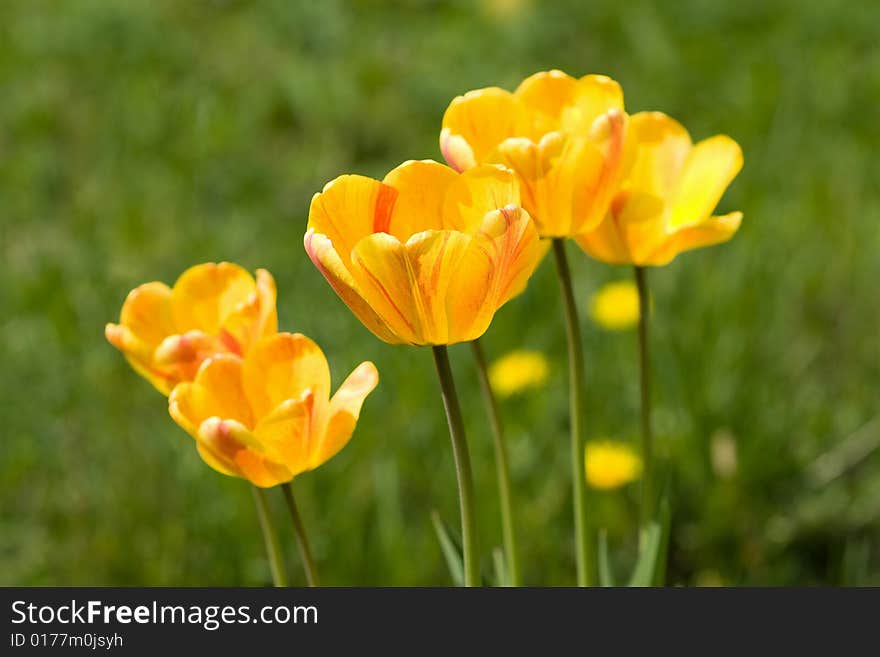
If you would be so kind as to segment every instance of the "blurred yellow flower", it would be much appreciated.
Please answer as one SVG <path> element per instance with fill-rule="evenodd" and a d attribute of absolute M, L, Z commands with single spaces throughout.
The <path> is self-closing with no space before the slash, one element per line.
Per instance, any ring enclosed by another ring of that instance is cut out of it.
<path fill-rule="evenodd" d="M 587 481 L 593 488 L 607 490 L 613 489 L 626 485 L 640 476 L 642 469 L 641 459 L 637 452 L 627 443 L 608 441 L 596 441 L 587 444 L 585 450 L 585 464 Z"/>
<path fill-rule="evenodd" d="M 310 258 L 344 302 L 371 332 L 386 342 L 419 345 L 444 345 L 476 339 L 486 331 L 497 309 L 524 289 L 543 252 L 532 220 L 522 208 L 515 173 L 502 166 L 484 165 L 461 174 L 434 161 L 408 161 L 389 172 L 382 181 L 356 175 L 340 175 L 312 198 L 304 244 Z"/>
<path fill-rule="evenodd" d="M 513 93 L 497 87 L 474 90 L 454 99 L 445 112 L 439 142 L 444 158 L 455 170 L 464 171 L 483 163 L 502 163 L 516 171 L 522 189 L 523 206 L 533 218 L 542 237 L 568 237 L 591 231 L 602 220 L 619 185 L 624 170 L 627 117 L 623 110 L 623 93 L 618 83 L 603 75 L 589 75 L 577 79 L 557 70 L 537 73 L 525 79 Z"/>
<path fill-rule="evenodd" d="M 507 397 L 529 388 L 539 387 L 547 380 L 549 368 L 548 361 L 540 352 L 517 350 L 509 353 L 492 363 L 489 369 L 489 378 L 492 389 L 501 397 Z"/>
<path fill-rule="evenodd" d="M 328 363 L 318 345 L 301 334 L 280 333 L 262 338 L 243 359 L 226 353 L 204 360 L 193 381 L 177 384 L 169 398 L 169 411 L 174 420 L 194 438 L 200 455 L 209 466 L 224 474 L 244 478 L 262 488 L 290 481 L 297 474 L 318 467 L 340 451 L 348 442 L 356 425 L 363 402 L 378 383 L 378 372 L 371 362 L 360 363 L 330 399 L 331 381 Z"/>
<path fill-rule="evenodd" d="M 161 282 L 146 283 L 131 291 L 123 304 L 119 324 L 108 323 L 105 328 L 106 339 L 124 354 L 133 368 L 166 396 L 178 382 L 192 380 L 204 360 L 217 353 L 228 353 L 243 356 L 260 337 L 277 332 L 276 291 L 274 280 L 267 270 L 257 270 L 256 280 L 240 266 L 227 262 L 201 264 L 187 269 L 177 280 L 172 288 Z"/>
<path fill-rule="evenodd" d="M 640 316 L 638 291 L 636 285 L 630 281 L 619 281 L 606 284 L 596 293 L 592 296 L 590 308 L 593 320 L 600 326 L 608 330 L 615 331 L 629 329 L 637 324 Z"/>
<path fill-rule="evenodd" d="M 741 169 L 743 162 L 741 147 L 728 136 L 718 135 L 693 144 L 687 131 L 680 123 L 659 112 L 641 112 L 630 117 L 628 150 L 632 150 L 632 165 L 611 205 L 608 213 L 596 229 L 576 238 L 581 247 L 594 258 L 614 264 L 665 265 L 681 252 L 730 240 L 740 225 L 743 213 L 735 212 L 721 216 L 711 216 L 726 188 Z"/>

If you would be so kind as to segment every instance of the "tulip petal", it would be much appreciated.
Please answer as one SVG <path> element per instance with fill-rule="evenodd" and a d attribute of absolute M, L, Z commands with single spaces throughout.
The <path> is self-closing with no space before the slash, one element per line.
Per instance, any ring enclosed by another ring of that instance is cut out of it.
<path fill-rule="evenodd" d="M 561 126 L 561 118 L 565 109 L 571 105 L 577 94 L 579 85 L 576 79 L 558 70 L 552 70 L 534 74 L 523 80 L 513 94 L 531 112 L 532 133 L 525 135 L 537 142 L 546 133 L 559 130 Z"/>
<path fill-rule="evenodd" d="M 381 340 L 392 344 L 401 343 L 401 339 L 395 335 L 382 318 L 375 312 L 366 299 L 362 296 L 352 275 L 333 246 L 332 242 L 324 235 L 309 229 L 304 238 L 304 246 L 311 260 L 324 276 L 336 293 L 364 325 Z"/>
<path fill-rule="evenodd" d="M 742 150 L 736 142 L 724 135 L 717 135 L 696 144 L 687 157 L 683 166 L 681 175 L 670 203 L 671 211 L 668 226 L 671 231 L 700 223 L 709 217 L 729 184 L 741 169 L 743 162 Z"/>
<path fill-rule="evenodd" d="M 430 160 L 417 161 L 411 160 L 404 163 L 389 172 L 383 180 L 383 184 L 395 189 L 397 193 L 388 225 L 381 227 L 383 232 L 393 235 L 403 242 L 416 233 L 425 230 L 438 230 L 444 228 L 443 212 L 444 200 L 447 190 L 459 177 L 454 170 L 446 166 Z"/>
<path fill-rule="evenodd" d="M 591 74 L 583 77 L 578 80 L 569 106 L 564 109 L 561 118 L 561 127 L 568 131 L 585 133 L 589 132 L 595 120 L 600 116 L 612 110 L 622 111 L 624 107 L 624 100 L 622 88 L 617 82 L 607 76 Z"/>
<path fill-rule="evenodd" d="M 696 226 L 682 229 L 669 238 L 667 242 L 652 254 L 650 260 L 645 264 L 658 265 L 663 265 L 669 262 L 679 253 L 689 250 L 721 243 L 730 240 L 739 228 L 743 216 L 741 212 L 734 212 L 726 215 L 713 217 L 709 220 Z"/>
<path fill-rule="evenodd" d="M 273 461 L 283 464 L 293 476 L 310 469 L 309 461 L 315 432 L 320 431 L 320 427 L 315 427 L 313 409 L 314 395 L 308 392 L 300 399 L 289 399 L 282 403 L 256 425 L 254 434 L 264 447 L 266 453 L 272 455 Z"/>
<path fill-rule="evenodd" d="M 449 323 L 446 309 L 458 301 L 448 293 L 450 278 L 459 267 L 462 259 L 470 244 L 471 237 L 459 231 L 424 231 L 411 237 L 405 245 L 406 255 L 414 286 L 413 295 L 417 308 L 421 309 L 420 320 L 420 342 L 424 344 L 448 344 L 453 341 L 449 333 Z"/>
<path fill-rule="evenodd" d="M 405 246 L 394 236 L 384 233 L 376 233 L 361 240 L 351 253 L 351 273 L 362 296 L 391 330 L 401 341 L 411 344 L 424 344 L 422 333 L 422 320 L 424 313 L 415 290 L 415 275 L 410 265 Z"/>
<path fill-rule="evenodd" d="M 374 179 L 357 175 L 343 175 L 328 183 L 321 192 L 314 195 L 309 212 L 308 228 L 319 234 L 325 235 L 330 241 L 344 265 L 348 268 L 350 253 L 358 242 L 365 237 L 375 232 L 388 232 L 397 195 L 397 190 Z"/>
<path fill-rule="evenodd" d="M 463 255 L 458 265 L 450 274 L 447 295 L 449 302 L 447 307 L 449 344 L 477 339 L 486 331 L 497 309 L 525 287 L 526 282 L 546 250 L 539 242 L 537 232 L 527 213 L 519 207 L 510 206 L 487 214 L 480 231 Z"/>
<path fill-rule="evenodd" d="M 224 320 L 253 299 L 256 289 L 255 281 L 251 275 L 241 267 L 232 263 L 222 262 L 201 264 L 190 268 L 179 277 L 172 290 L 171 305 L 172 316 L 178 333 L 183 333 L 190 330 L 199 330 L 212 335 L 220 335 Z"/>
<path fill-rule="evenodd" d="M 627 126 L 627 118 L 620 110 L 611 110 L 597 118 L 593 123 L 589 136 L 580 153 L 573 147 L 571 158 L 579 158 L 570 163 L 563 160 L 559 165 L 560 170 L 570 166 L 580 174 L 574 182 L 572 218 L 572 222 L 567 235 L 576 235 L 594 229 L 605 216 L 613 199 L 619 188 L 624 170 L 624 151 Z M 599 150 L 598 171 L 594 150 Z"/>
<path fill-rule="evenodd" d="M 313 470 L 337 454 L 349 441 L 357 423 L 362 405 L 366 398 L 378 384 L 379 376 L 374 364 L 370 362 L 363 362 L 353 371 L 336 392 L 330 402 L 328 422 L 322 439 L 311 453 L 309 467 Z"/>
<path fill-rule="evenodd" d="M 225 318 L 219 337 L 227 350 L 238 355 L 244 355 L 263 335 L 271 335 L 277 331 L 276 289 L 275 282 L 270 273 L 264 269 L 257 270 L 256 288 L 247 301 Z"/>
<path fill-rule="evenodd" d="M 162 282 L 151 282 L 139 286 L 129 293 L 123 305 L 120 316 L 120 325 L 126 328 L 126 335 L 119 335 L 120 343 L 115 342 L 117 331 L 112 331 L 114 335 L 107 338 L 122 351 L 138 357 L 145 356 L 149 358 L 156 346 L 167 336 L 176 332 L 171 313 L 171 289 Z"/>
<path fill-rule="evenodd" d="M 685 161 L 692 148 L 691 138 L 687 131 L 679 122 L 660 112 L 641 112 L 631 116 L 629 136 L 635 147 L 634 163 L 627 175 L 626 185 L 631 188 L 666 199 L 671 197 Z"/>
<path fill-rule="evenodd" d="M 471 91 L 458 97 L 451 102 L 443 116 L 440 147 L 444 157 L 449 165 L 457 171 L 464 171 L 484 161 L 500 142 L 509 137 L 518 136 L 522 133 L 523 121 L 522 111 L 518 102 L 510 92 L 495 87 Z"/>
<path fill-rule="evenodd" d="M 472 234 L 478 231 L 486 214 L 491 211 L 500 209 L 510 205 L 519 206 L 521 201 L 519 187 L 515 173 L 512 169 L 499 165 L 481 165 L 467 171 L 461 175 L 449 186 L 445 197 L 443 213 L 444 217 L 444 228 Z"/>
<path fill-rule="evenodd" d="M 258 487 L 270 487 L 289 480 L 293 476 L 286 467 L 267 458 L 261 453 L 258 440 L 248 429 L 236 421 L 212 417 L 207 419 L 200 425 L 197 438 L 199 451 L 206 463 L 223 473 L 243 477 Z"/>
<path fill-rule="evenodd" d="M 301 399 L 306 392 L 310 392 L 315 398 L 317 404 L 327 403 L 330 391 L 330 371 L 326 358 L 318 345 L 303 334 L 279 333 L 262 339 L 256 344 L 243 363 L 241 376 L 245 393 L 256 418 L 265 417 L 287 399 Z"/>
<path fill-rule="evenodd" d="M 198 438 L 198 429 L 207 418 L 214 417 L 235 420 L 246 427 L 253 426 L 253 416 L 244 391 L 242 380 L 242 361 L 238 357 L 230 355 L 218 355 L 203 362 L 193 382 L 181 383 L 174 388 L 169 398 L 169 411 L 173 419 L 183 428 L 194 437 Z"/>

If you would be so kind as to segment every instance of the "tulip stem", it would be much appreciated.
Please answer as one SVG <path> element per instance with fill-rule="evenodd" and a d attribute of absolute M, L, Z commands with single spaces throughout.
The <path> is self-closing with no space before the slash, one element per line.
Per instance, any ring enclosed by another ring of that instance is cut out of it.
<path fill-rule="evenodd" d="M 591 586 L 595 580 L 594 552 L 592 543 L 589 539 L 589 532 L 587 512 L 587 495 L 584 468 L 583 434 L 585 379 L 584 361 L 577 309 L 574 297 L 570 270 L 565 249 L 565 242 L 563 238 L 553 238 L 553 248 L 564 308 L 568 346 L 570 389 L 570 454 L 572 465 L 576 559 L 578 586 Z"/>
<path fill-rule="evenodd" d="M 645 269 L 640 266 L 635 266 L 634 270 L 639 300 L 639 325 L 638 336 L 640 352 L 640 377 L 643 473 L 642 478 L 641 522 L 643 531 L 654 516 L 653 454 L 653 436 L 651 422 L 651 378 L 649 341 L 648 336 L 650 305 Z"/>
<path fill-rule="evenodd" d="M 274 587 L 284 587 L 288 586 L 287 574 L 283 559 L 278 536 L 271 521 L 265 490 L 256 486 L 252 486 L 259 522 L 263 535 L 266 550 L 272 575 Z"/>
<path fill-rule="evenodd" d="M 302 560 L 308 586 L 313 587 L 319 586 L 319 579 L 315 563 L 313 557 L 308 537 L 294 498 L 291 484 L 288 482 L 281 485 L 285 501 L 289 511 L 294 529 L 299 552 Z"/>
<path fill-rule="evenodd" d="M 479 339 L 474 339 L 471 344 L 477 367 L 479 382 L 489 417 L 493 438 L 498 483 L 504 547 L 509 585 L 520 586 L 521 582 L 512 512 L 510 471 L 504 433 L 496 398 L 490 385 L 485 354 Z"/>
<path fill-rule="evenodd" d="M 480 586 L 479 554 L 475 512 L 473 482 L 468 448 L 461 411 L 456 391 L 446 346 L 441 344 L 432 348 L 450 433 L 457 474 L 460 506 L 464 570 L 464 585 L 468 587 Z"/>

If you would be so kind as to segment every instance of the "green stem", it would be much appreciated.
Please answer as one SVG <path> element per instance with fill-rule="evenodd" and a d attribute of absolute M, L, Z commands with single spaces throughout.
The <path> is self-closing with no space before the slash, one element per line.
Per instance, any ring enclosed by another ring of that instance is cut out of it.
<path fill-rule="evenodd" d="M 574 515 L 577 573 L 577 582 L 579 586 L 590 586 L 595 580 L 594 550 L 589 535 L 587 512 L 587 495 L 584 468 L 583 433 L 585 376 L 583 354 L 577 310 L 573 292 L 571 276 L 565 249 L 565 242 L 563 238 L 553 238 L 553 248 L 564 308 L 568 346 L 570 389 L 570 443 L 574 504 Z"/>
<path fill-rule="evenodd" d="M 638 334 L 640 353 L 640 378 L 643 471 L 642 480 L 641 521 L 642 528 L 646 527 L 653 517 L 655 504 L 654 491 L 653 437 L 651 422 L 651 392 L 650 388 L 651 380 L 649 342 L 648 335 L 650 308 L 650 304 L 645 271 L 644 267 L 636 266 L 634 270 L 639 300 L 639 327 Z"/>
<path fill-rule="evenodd" d="M 461 412 L 450 365 L 446 346 L 440 345 L 432 348 L 450 433 L 457 473 L 460 506 L 464 570 L 464 585 L 470 587 L 480 585 L 479 551 L 475 517 L 473 483 L 468 449 Z"/>
<path fill-rule="evenodd" d="M 281 551 L 279 540 L 271 521 L 265 490 L 256 486 L 252 486 L 258 516 L 272 575 L 274 587 L 286 587 L 288 583 L 286 570 Z"/>
<path fill-rule="evenodd" d="M 294 498 L 291 484 L 288 481 L 281 486 L 282 490 L 291 518 L 295 533 L 296 539 L 306 576 L 308 586 L 313 587 L 319 586 L 319 579 L 312 553 L 309 540 Z"/>
<path fill-rule="evenodd" d="M 521 582 L 512 512 L 510 471 L 503 429 L 497 402 L 489 381 L 486 358 L 480 340 L 476 339 L 471 344 L 477 366 L 479 382 L 489 417 L 493 438 L 499 493 L 504 547 L 509 584 L 513 586 L 520 586 Z"/>

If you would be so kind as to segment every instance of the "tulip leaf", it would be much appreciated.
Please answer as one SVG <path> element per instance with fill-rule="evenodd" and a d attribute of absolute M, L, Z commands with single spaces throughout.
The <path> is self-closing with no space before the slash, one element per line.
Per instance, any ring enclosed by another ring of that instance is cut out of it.
<path fill-rule="evenodd" d="M 638 558 L 630 579 L 628 586 L 633 587 L 647 587 L 652 585 L 654 576 L 655 567 L 659 550 L 662 531 L 658 522 L 653 521 L 640 531 L 640 549 Z"/>
<path fill-rule="evenodd" d="M 503 552 L 500 547 L 495 547 L 492 553 L 493 558 L 494 572 L 495 580 L 493 584 L 494 586 L 505 587 L 511 586 L 509 579 Z"/>
<path fill-rule="evenodd" d="M 464 573 L 462 553 L 460 545 L 452 537 L 449 528 L 435 509 L 431 514 L 432 523 L 450 574 L 456 586 L 463 586 L 464 582 Z"/>
<path fill-rule="evenodd" d="M 598 557 L 598 564 L 599 584 L 603 587 L 615 587 L 615 582 L 614 577 L 610 562 L 608 547 L 607 533 L 604 529 L 599 532 Z"/>
<path fill-rule="evenodd" d="M 657 517 L 642 530 L 640 537 L 640 547 L 639 556 L 629 582 L 628 586 L 635 587 L 662 586 L 665 579 L 666 562 L 668 547 L 671 514 L 667 498 L 664 496 L 659 506 Z"/>

